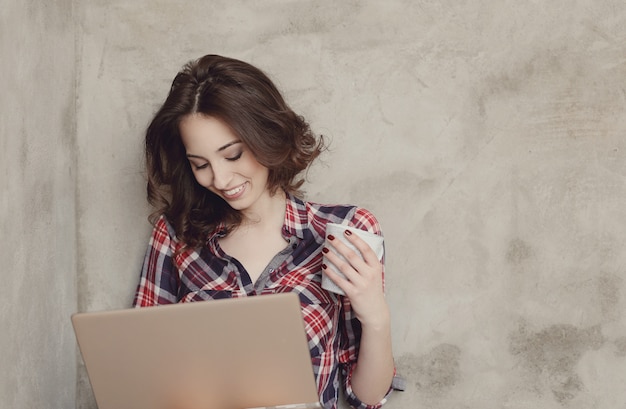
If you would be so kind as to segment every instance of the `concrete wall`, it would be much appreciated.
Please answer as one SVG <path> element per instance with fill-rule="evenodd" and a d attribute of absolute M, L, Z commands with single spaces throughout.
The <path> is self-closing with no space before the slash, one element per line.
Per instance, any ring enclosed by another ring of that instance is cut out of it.
<path fill-rule="evenodd" d="M 623 1 L 580 0 L 573 2 L 508 1 L 215 1 L 165 2 L 121 0 L 86 4 L 80 7 L 81 38 L 78 130 L 80 162 L 81 309 L 96 309 L 129 305 L 148 234 L 141 167 L 140 141 L 147 122 L 165 96 L 174 74 L 184 62 L 210 52 L 245 59 L 265 69 L 279 84 L 294 107 L 309 119 L 314 129 L 332 139 L 332 149 L 310 174 L 309 198 L 324 202 L 350 202 L 368 207 L 380 218 L 388 240 L 388 297 L 394 313 L 394 346 L 400 371 L 407 377 L 409 390 L 392 398 L 389 408 L 626 408 L 626 330 L 625 301 L 626 177 L 626 13 Z"/>
<path fill-rule="evenodd" d="M 16 0 L 3 0 L 0 10 L 0 128 L 0 308 L 0 408 L 74 408 L 76 386 L 76 348 L 69 317 L 77 309 L 76 275 L 76 216 L 75 207 L 76 153 L 74 116 L 75 112 L 75 36 L 71 0 L 48 2 Z"/>
<path fill-rule="evenodd" d="M 114 309 L 130 305 L 149 231 L 143 185 L 141 141 L 146 124 L 166 94 L 172 77 L 184 62 L 210 52 L 246 59 L 266 70 L 282 88 L 293 107 L 309 119 L 313 128 L 332 139 L 332 148 L 310 173 L 309 198 L 323 202 L 349 202 L 367 207 L 379 217 L 387 238 L 388 297 L 393 311 L 394 346 L 399 370 L 408 380 L 408 390 L 391 398 L 388 408 L 626 408 L 626 250 L 625 205 L 626 194 L 626 7 L 621 0 L 555 2 L 525 1 L 232 1 L 108 1 L 76 2 L 74 14 L 77 41 L 75 75 L 70 50 L 58 46 L 70 38 L 69 2 L 26 8 L 14 4 L 2 21 L 2 67 L 11 73 L 2 96 L 3 240 L 11 251 L 3 290 L 3 321 L 15 334 L 0 335 L 0 348 L 12 350 L 24 343 L 26 354 L 7 357 L 12 374 L 3 374 L 2 392 L 17 407 L 32 407 L 27 401 L 41 390 L 59 390 L 59 375 L 74 363 L 62 312 L 77 296 L 78 310 Z M 55 64 L 45 63 L 46 76 L 33 89 L 30 81 L 39 71 L 13 67 L 3 56 L 21 52 L 9 45 L 27 39 L 30 51 L 24 58 L 26 67 L 55 55 Z M 71 99 L 52 90 L 72 90 L 72 75 L 76 78 L 75 150 L 61 136 L 72 130 Z M 74 294 L 71 258 L 71 230 L 76 219 L 78 287 Z M 94 407 L 81 370 L 76 408 Z M 78 165 L 76 218 L 72 220 L 72 189 L 73 154 Z M 15 393 L 15 371 L 31 381 L 27 395 Z M 24 260 L 25 251 L 44 248 L 44 259 Z M 40 351 L 55 351 L 64 368 L 55 367 Z M 54 101 L 46 112 L 32 109 L 43 100 Z M 42 272 L 53 262 L 54 276 Z"/>

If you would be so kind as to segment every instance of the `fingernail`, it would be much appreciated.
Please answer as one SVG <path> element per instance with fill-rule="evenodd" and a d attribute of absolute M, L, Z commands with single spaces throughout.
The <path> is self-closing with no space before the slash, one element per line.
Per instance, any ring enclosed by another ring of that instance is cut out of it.
<path fill-rule="evenodd" d="M 346 236 L 348 236 L 352 235 L 352 232 L 350 230 L 346 229 L 344 232 Z"/>
<path fill-rule="evenodd" d="M 322 269 L 326 270 L 327 269 L 327 265 L 323 263 L 322 262 L 321 268 L 322 266 Z"/>
<path fill-rule="evenodd" d="M 325 247 L 322 249 L 323 254 L 324 253 L 328 253 L 329 251 L 329 249 Z"/>
<path fill-rule="evenodd" d="M 331 241 L 335 239 L 336 238 L 332 235 L 328 235 L 327 237 L 329 241 L 330 240 Z"/>

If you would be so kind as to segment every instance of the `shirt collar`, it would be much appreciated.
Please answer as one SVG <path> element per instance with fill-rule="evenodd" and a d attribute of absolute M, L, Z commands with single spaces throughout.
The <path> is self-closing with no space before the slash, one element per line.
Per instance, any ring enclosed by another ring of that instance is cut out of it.
<path fill-rule="evenodd" d="M 209 235 L 206 242 L 210 247 L 212 247 L 215 252 L 217 252 L 216 245 L 217 239 L 226 236 L 226 228 L 224 223 L 220 222 L 215 228 Z"/>
<path fill-rule="evenodd" d="M 307 211 L 306 204 L 300 199 L 289 193 L 286 196 L 286 206 L 285 219 L 282 232 L 288 236 L 295 236 L 300 239 L 304 239 L 304 231 L 308 223 Z"/>

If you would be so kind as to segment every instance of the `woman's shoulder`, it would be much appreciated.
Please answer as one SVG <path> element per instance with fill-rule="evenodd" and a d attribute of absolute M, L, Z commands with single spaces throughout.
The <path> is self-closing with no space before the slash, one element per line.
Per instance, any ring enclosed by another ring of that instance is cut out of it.
<path fill-rule="evenodd" d="M 307 211 L 309 222 L 325 224 L 330 223 L 345 224 L 357 228 L 378 233 L 380 229 L 379 223 L 373 213 L 366 208 L 350 204 L 324 204 L 306 201 L 305 204 Z"/>
<path fill-rule="evenodd" d="M 152 221 L 153 229 L 152 236 L 166 236 L 171 239 L 176 239 L 176 232 L 173 226 L 164 214 L 162 214 Z"/>

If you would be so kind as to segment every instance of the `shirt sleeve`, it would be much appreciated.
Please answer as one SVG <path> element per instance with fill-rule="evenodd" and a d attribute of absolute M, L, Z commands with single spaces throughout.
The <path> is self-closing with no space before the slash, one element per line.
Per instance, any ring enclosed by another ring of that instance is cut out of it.
<path fill-rule="evenodd" d="M 361 325 L 354 313 L 347 297 L 343 297 L 343 302 L 341 314 L 342 323 L 340 324 L 341 338 L 342 342 L 340 347 L 339 356 L 344 381 L 345 395 L 347 401 L 354 409 L 377 409 L 383 406 L 393 389 L 391 384 L 385 397 L 378 403 L 374 405 L 368 405 L 360 401 L 353 391 L 351 382 L 353 370 L 358 358 L 358 352 L 361 333 Z M 351 226 L 382 236 L 382 233 L 378 222 L 374 215 L 365 209 L 357 208 L 349 224 Z M 383 256 L 383 289 L 384 287 L 384 254 Z"/>
<path fill-rule="evenodd" d="M 154 306 L 164 304 L 176 303 L 179 284 L 179 277 L 178 272 L 173 263 L 174 245 L 174 241 L 170 233 L 169 224 L 163 215 L 155 223 L 144 260 L 139 282 L 137 288 L 133 303 L 133 307 L 141 307 Z"/>

